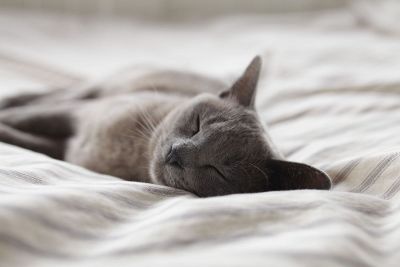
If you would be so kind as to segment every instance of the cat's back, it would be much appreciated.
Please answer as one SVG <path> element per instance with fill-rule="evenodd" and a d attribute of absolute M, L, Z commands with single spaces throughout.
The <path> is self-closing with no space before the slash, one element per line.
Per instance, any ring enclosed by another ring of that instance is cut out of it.
<path fill-rule="evenodd" d="M 165 70 L 154 68 L 131 68 L 117 73 L 98 82 L 103 89 L 102 95 L 112 96 L 117 94 L 121 94 L 141 92 L 158 92 L 172 94 L 178 94 L 184 96 L 193 96 L 202 93 L 210 93 L 215 94 L 227 88 L 226 84 L 218 79 L 197 73 L 178 70 Z"/>

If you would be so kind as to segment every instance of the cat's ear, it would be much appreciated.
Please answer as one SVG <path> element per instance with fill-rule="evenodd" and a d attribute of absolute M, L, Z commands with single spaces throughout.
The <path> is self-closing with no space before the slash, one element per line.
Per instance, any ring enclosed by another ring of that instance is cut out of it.
<path fill-rule="evenodd" d="M 270 181 L 270 190 L 284 190 L 307 189 L 314 189 L 327 190 L 331 188 L 331 181 L 328 175 L 322 171 L 315 168 L 306 164 L 299 163 L 287 161 L 277 160 L 269 160 L 266 167 L 269 173 Z"/>
<path fill-rule="evenodd" d="M 245 107 L 254 108 L 254 104 L 255 100 L 257 86 L 260 74 L 262 64 L 262 60 L 260 56 L 256 56 L 250 63 L 244 72 L 238 80 L 233 84 L 231 88 L 225 91 L 221 92 L 219 96 L 224 99 L 229 99 L 234 101 Z"/>

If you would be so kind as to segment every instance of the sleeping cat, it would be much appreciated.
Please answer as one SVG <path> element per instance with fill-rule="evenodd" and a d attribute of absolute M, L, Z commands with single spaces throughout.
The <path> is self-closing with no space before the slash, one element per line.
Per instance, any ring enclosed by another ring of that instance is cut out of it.
<path fill-rule="evenodd" d="M 243 73 L 232 86 L 228 86 L 218 81 L 195 74 L 170 71 L 151 72 L 139 75 L 129 71 L 112 77 L 106 81 L 82 88 L 58 90 L 40 94 L 25 94 L 5 99 L 0 105 L 0 141 L 9 143 L 29 149 L 88 168 L 94 171 L 119 177 L 123 179 L 165 185 L 186 190 L 203 197 L 230 194 L 295 189 L 329 189 L 331 185 L 329 177 L 323 172 L 305 164 L 285 161 L 273 145 L 257 114 L 254 105 L 261 64 L 261 57 L 255 57 Z"/>

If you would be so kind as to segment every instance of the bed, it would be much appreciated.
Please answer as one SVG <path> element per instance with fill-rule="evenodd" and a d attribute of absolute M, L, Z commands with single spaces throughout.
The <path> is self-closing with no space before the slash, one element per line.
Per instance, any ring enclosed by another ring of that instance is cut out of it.
<path fill-rule="evenodd" d="M 375 17 L 360 16 L 359 9 L 279 16 L 228 17 L 186 26 L 172 25 L 168 26 L 127 20 L 104 20 L 0 10 L 0 92 L 2 97 L 22 91 L 51 90 L 56 87 L 74 86 L 88 80 L 100 78 L 122 68 L 152 64 L 168 68 L 187 69 L 231 81 L 257 52 L 265 61 L 259 92 L 257 107 L 276 144 L 290 160 L 305 162 L 321 168 L 329 174 L 334 184 L 332 191 L 305 190 L 243 194 L 209 198 L 198 198 L 190 193 L 167 187 L 124 181 L 117 178 L 99 174 L 10 145 L 0 143 L 0 266 L 293 266 L 399 266 L 400 254 L 400 36 Z"/>

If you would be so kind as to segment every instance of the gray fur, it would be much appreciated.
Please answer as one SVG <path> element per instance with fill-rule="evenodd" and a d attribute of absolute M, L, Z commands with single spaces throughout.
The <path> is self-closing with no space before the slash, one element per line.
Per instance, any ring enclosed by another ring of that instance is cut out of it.
<path fill-rule="evenodd" d="M 187 190 L 201 196 L 211 196 L 229 194 L 305 188 L 318 189 L 330 189 L 330 181 L 326 174 L 308 165 L 284 161 L 272 143 L 254 108 L 257 85 L 261 66 L 261 59 L 257 56 L 232 86 L 227 86 L 220 82 L 200 75 L 178 72 L 150 72 L 139 75 L 134 71 L 126 71 L 108 79 L 76 90 L 55 90 L 46 94 L 16 96 L 5 100 L 0 105 L 0 140 L 9 143 L 30 149 L 77 164 L 98 172 L 112 175 L 128 180 L 161 184 Z"/>

